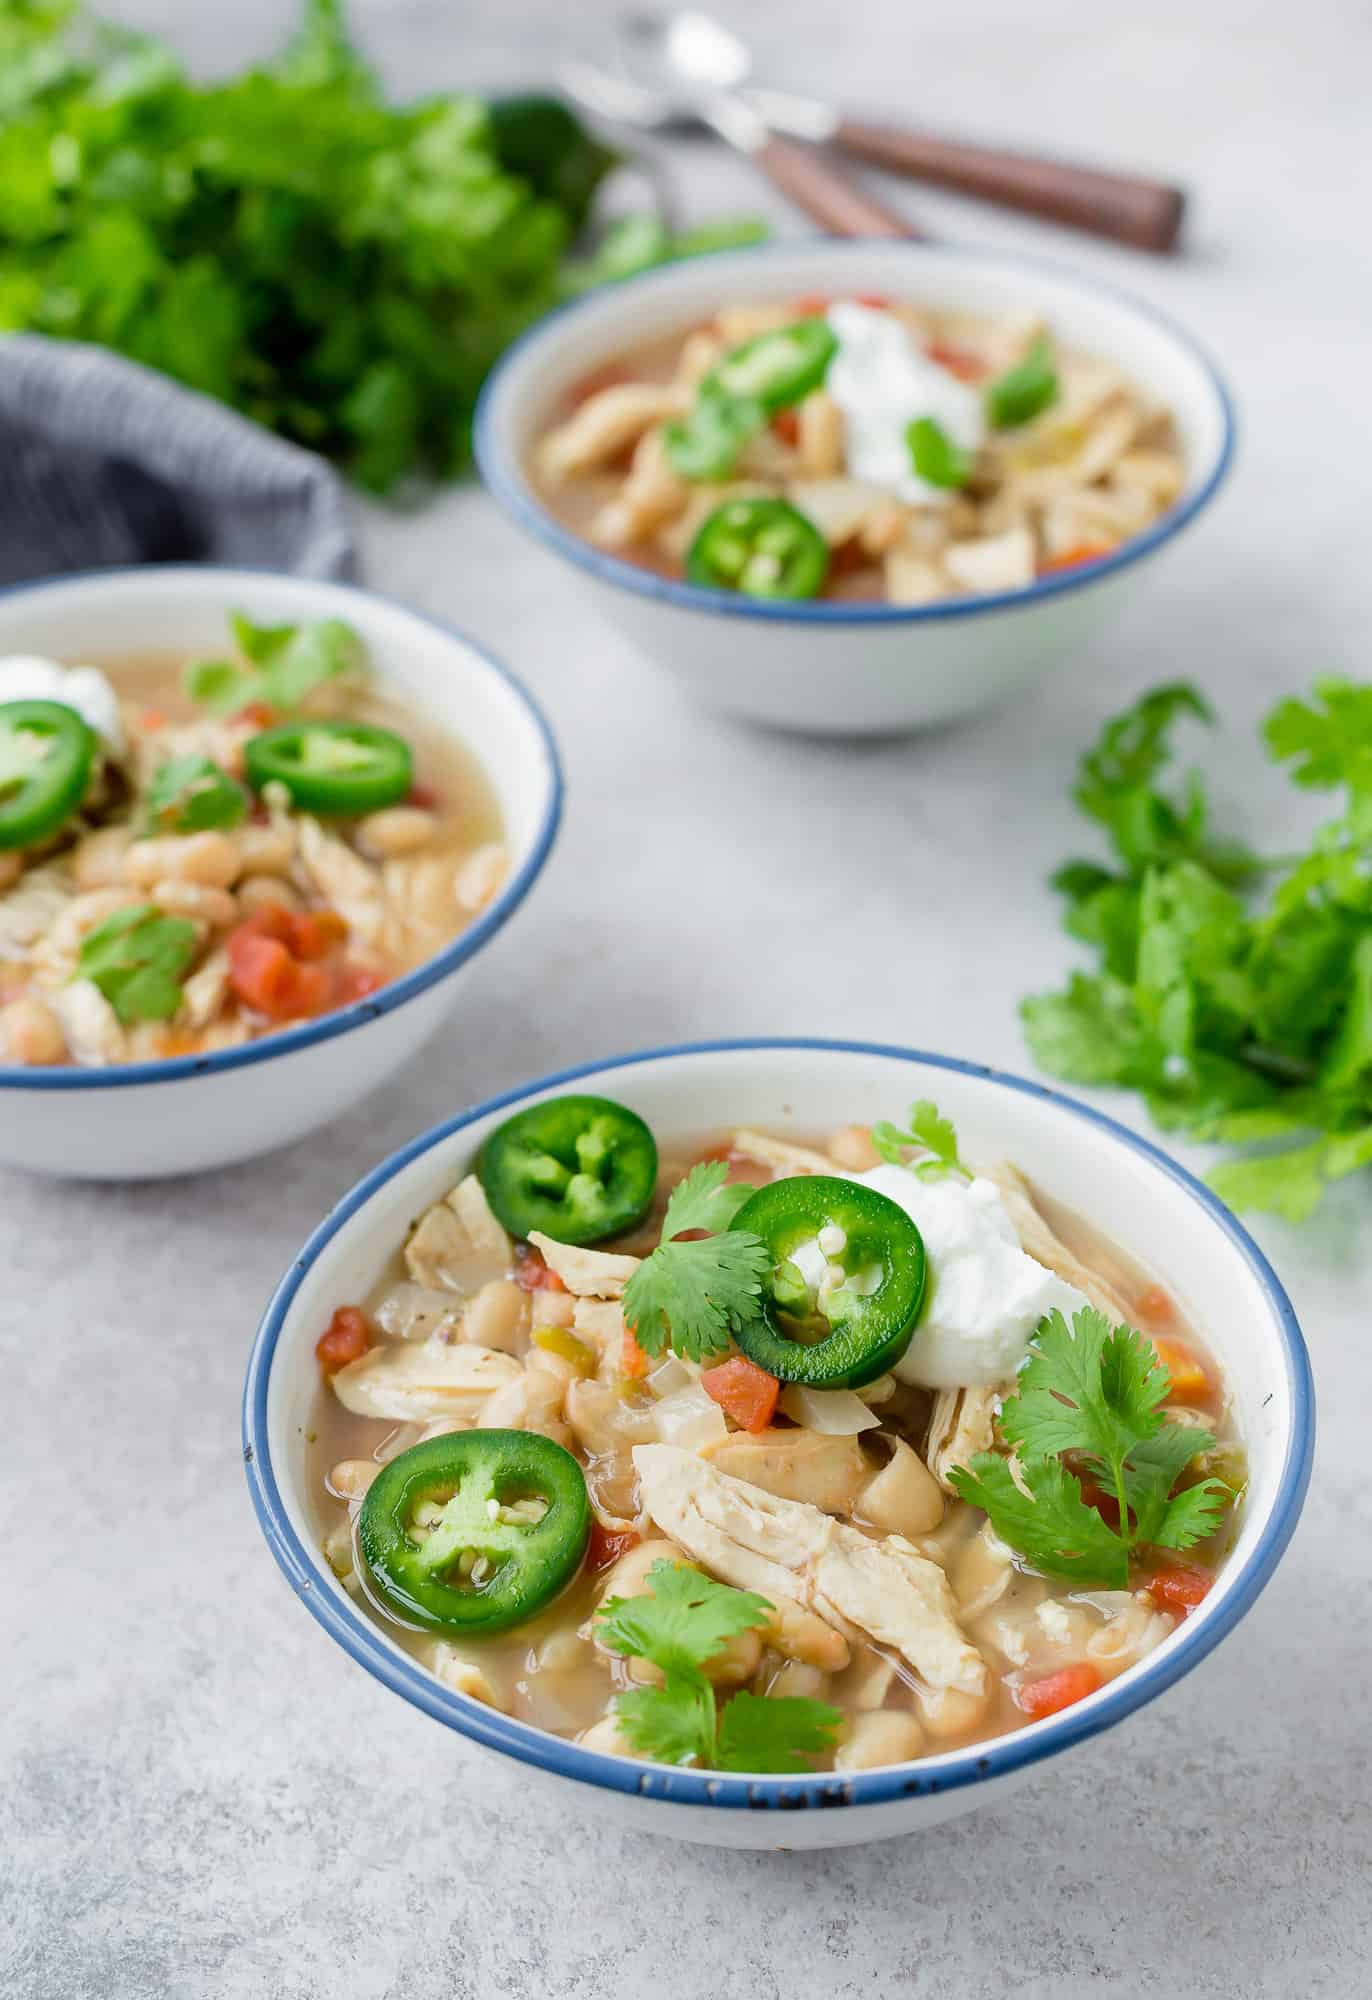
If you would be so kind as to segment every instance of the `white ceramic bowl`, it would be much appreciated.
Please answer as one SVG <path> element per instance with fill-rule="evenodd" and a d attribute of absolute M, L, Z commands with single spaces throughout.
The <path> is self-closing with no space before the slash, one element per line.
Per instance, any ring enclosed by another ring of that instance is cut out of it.
<path fill-rule="evenodd" d="M 145 650 L 218 654 L 225 649 L 228 612 L 239 607 L 266 624 L 340 617 L 360 631 L 376 672 L 472 749 L 496 790 L 512 861 L 505 889 L 474 923 L 433 959 L 361 1002 L 229 1052 L 105 1068 L 0 1066 L 0 1162 L 73 1178 L 134 1179 L 200 1170 L 250 1158 L 292 1141 L 350 1107 L 412 1056 L 454 1004 L 466 964 L 517 910 L 547 858 L 559 820 L 562 783 L 549 726 L 527 693 L 506 670 L 454 630 L 366 590 L 256 571 L 202 566 L 151 567 L 80 575 L 21 587 L 0 595 L 0 654 L 34 653 L 96 663 Z"/>
<path fill-rule="evenodd" d="M 244 1447 L 253 1502 L 272 1553 L 305 1605 L 348 1654 L 385 1685 L 459 1735 L 518 1762 L 561 1792 L 572 1814 L 601 1808 L 637 1828 L 725 1846 L 787 1848 L 835 1846 L 912 1831 L 1000 1796 L 1042 1760 L 1098 1734 L 1163 1692 L 1230 1632 L 1266 1583 L 1296 1523 L 1308 1479 L 1314 1424 L 1309 1362 L 1289 1301 L 1257 1247 L 1218 1199 L 1145 1140 L 1051 1089 L 970 1064 L 893 1048 L 801 1040 L 722 1043 L 636 1054 L 546 1078 L 434 1128 L 380 1166 L 325 1218 L 278 1289 L 258 1332 L 245 1385 Z M 1051 1196 L 1076 1208 L 1163 1275 L 1226 1369 L 1252 1477 L 1234 1550 L 1204 1603 L 1149 1657 L 1084 1702 L 1006 1738 L 856 1775 L 746 1779 L 625 1760 L 577 1746 L 451 1691 L 422 1668 L 352 1601 L 322 1559 L 307 1488 L 304 1438 L 319 1376 L 313 1346 L 335 1308 L 368 1292 L 411 1220 L 467 1170 L 485 1136 L 515 1107 L 568 1087 L 600 1091 L 633 1105 L 660 1133 L 695 1132 L 741 1123 L 803 1133 L 899 1115 L 914 1097 L 930 1095 L 955 1122 L 968 1154 L 1013 1159 Z"/>
<path fill-rule="evenodd" d="M 742 717 L 800 731 L 879 735 L 947 721 L 995 703 L 1059 662 L 1112 617 L 1151 559 L 1176 539 L 1213 497 L 1228 468 L 1235 434 L 1230 401 L 1216 370 L 1189 336 L 1139 302 L 1094 281 L 1030 259 L 891 242 L 822 242 L 742 250 L 690 260 L 609 286 L 541 321 L 507 354 L 483 392 L 476 418 L 476 456 L 488 489 L 518 524 L 573 566 L 601 608 L 652 660 L 706 703 Z M 669 580 L 599 549 L 560 523 L 533 490 L 525 470 L 530 450 L 570 385 L 630 346 L 708 318 L 726 301 L 871 294 L 1010 317 L 1041 312 L 1064 342 L 1115 362 L 1175 412 L 1188 466 L 1185 495 L 1153 526 L 1103 561 L 1008 592 L 914 607 L 832 602 L 773 604 Z"/>

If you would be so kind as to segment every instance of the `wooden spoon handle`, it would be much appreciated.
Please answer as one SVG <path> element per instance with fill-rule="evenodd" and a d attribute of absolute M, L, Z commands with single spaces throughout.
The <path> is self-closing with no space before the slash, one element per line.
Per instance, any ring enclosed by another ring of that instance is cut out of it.
<path fill-rule="evenodd" d="M 772 134 L 751 150 L 749 156 L 775 187 L 832 236 L 856 238 L 874 237 L 922 239 L 924 233 L 835 167 L 823 150 Z"/>
<path fill-rule="evenodd" d="M 1032 155 L 969 144 L 895 126 L 844 118 L 836 129 L 834 144 L 866 162 L 1144 249 L 1166 252 L 1176 245 L 1185 206 L 1185 192 L 1177 186 Z"/>

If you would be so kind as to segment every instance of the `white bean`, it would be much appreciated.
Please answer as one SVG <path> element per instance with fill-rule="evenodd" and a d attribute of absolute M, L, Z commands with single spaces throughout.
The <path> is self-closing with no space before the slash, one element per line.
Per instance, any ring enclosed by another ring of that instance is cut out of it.
<path fill-rule="evenodd" d="M 329 1473 L 327 1484 L 338 1497 L 347 1500 L 360 1500 L 383 1468 L 374 1460 L 345 1460 L 334 1466 Z"/>
<path fill-rule="evenodd" d="M 523 1346 L 528 1324 L 528 1295 L 512 1279 L 495 1279 L 483 1285 L 468 1304 L 462 1318 L 461 1338 L 465 1341 L 511 1354 L 519 1352 Z"/>
<path fill-rule="evenodd" d="M 854 1771 L 907 1761 L 919 1755 L 924 1743 L 924 1732 L 914 1714 L 905 1710 L 878 1710 L 860 1714 L 853 1719 L 834 1758 L 835 1770 Z"/>
<path fill-rule="evenodd" d="M 253 874 L 240 881 L 235 891 L 240 909 L 247 916 L 272 906 L 294 911 L 300 907 L 300 897 L 287 880 L 270 874 Z"/>
<path fill-rule="evenodd" d="M 49 1066 L 63 1062 L 67 1055 L 67 1047 L 60 1020 L 43 1001 L 33 996 L 21 996 L 0 1010 L 0 1033 L 11 1057 L 17 1063 L 33 1066 Z"/>
<path fill-rule="evenodd" d="M 124 826 L 113 826 L 98 830 L 85 836 L 73 850 L 72 867 L 75 882 L 82 891 L 109 887 L 124 882 L 124 857 L 130 844 L 130 831 Z"/>
<path fill-rule="evenodd" d="M 171 836 L 133 842 L 124 857 L 124 877 L 136 886 L 147 887 L 171 879 L 227 889 L 244 869 L 237 844 L 222 832 L 208 831 L 184 836 Z"/>
<path fill-rule="evenodd" d="M 168 879 L 155 883 L 150 892 L 151 901 L 164 913 L 203 922 L 214 928 L 225 929 L 238 922 L 239 908 L 234 896 L 224 889 L 182 880 Z"/>
<path fill-rule="evenodd" d="M 463 909 L 473 913 L 484 907 L 497 892 L 506 873 L 507 859 L 504 847 L 499 843 L 490 843 L 475 850 L 458 868 L 454 883 L 457 900 Z"/>
<path fill-rule="evenodd" d="M 433 813 L 416 806 L 399 805 L 372 813 L 360 820 L 356 829 L 357 843 L 374 858 L 385 859 L 415 852 L 433 843 L 437 830 L 437 821 Z"/>

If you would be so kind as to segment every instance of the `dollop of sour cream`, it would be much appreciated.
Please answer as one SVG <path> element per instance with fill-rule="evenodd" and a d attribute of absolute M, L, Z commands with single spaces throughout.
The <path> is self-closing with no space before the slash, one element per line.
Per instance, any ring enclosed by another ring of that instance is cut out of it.
<path fill-rule="evenodd" d="M 926 1298 L 914 1338 L 893 1372 L 903 1380 L 936 1390 L 1009 1381 L 1026 1357 L 1030 1337 L 1044 1315 L 1055 1308 L 1068 1318 L 1089 1303 L 1085 1295 L 1024 1252 L 995 1183 L 979 1176 L 968 1183 L 953 1175 L 926 1182 L 900 1165 L 883 1165 L 850 1177 L 892 1200 L 913 1219 L 924 1241 L 928 1263 Z"/>
<path fill-rule="evenodd" d="M 922 417 L 934 418 L 957 447 L 973 452 L 984 441 L 985 423 L 981 396 L 920 350 L 906 325 L 891 311 L 840 301 L 829 308 L 826 319 L 839 344 L 825 378 L 826 390 L 843 415 L 847 471 L 853 478 L 885 487 L 913 505 L 946 505 L 954 495 L 950 489 L 930 485 L 914 472 L 906 433 L 911 422 Z"/>
<path fill-rule="evenodd" d="M 78 712 L 116 754 L 123 751 L 125 742 L 118 696 L 108 677 L 90 665 L 68 668 L 53 660 L 38 656 L 11 655 L 0 658 L 0 703 L 23 700 L 42 700 L 60 703 Z"/>

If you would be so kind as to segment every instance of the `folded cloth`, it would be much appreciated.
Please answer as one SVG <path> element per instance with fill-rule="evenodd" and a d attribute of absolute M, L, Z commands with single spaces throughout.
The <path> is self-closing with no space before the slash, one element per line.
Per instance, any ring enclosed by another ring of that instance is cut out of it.
<path fill-rule="evenodd" d="M 341 479 L 322 458 L 273 435 L 234 411 L 153 371 L 100 348 L 25 334 L 0 335 L 0 585 L 83 568 L 151 562 L 201 561 L 261 567 L 324 578 L 352 575 L 354 556 Z"/>

